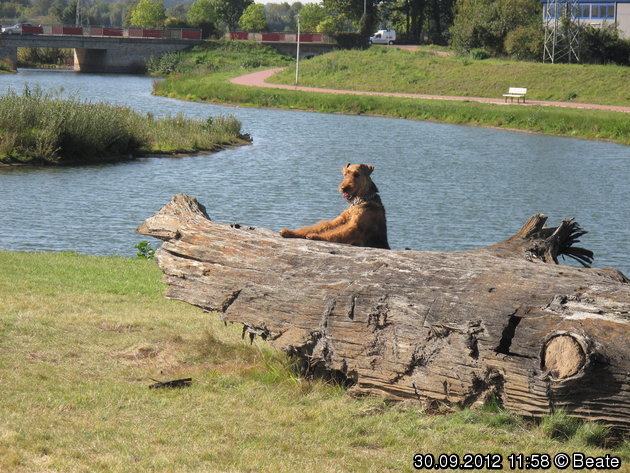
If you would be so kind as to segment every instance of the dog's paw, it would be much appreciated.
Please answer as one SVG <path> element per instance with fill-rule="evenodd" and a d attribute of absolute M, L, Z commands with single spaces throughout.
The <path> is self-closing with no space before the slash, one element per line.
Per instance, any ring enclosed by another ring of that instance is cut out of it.
<path fill-rule="evenodd" d="M 290 230 L 285 228 L 286 229 L 281 229 L 280 232 L 279 232 L 282 237 L 287 238 L 291 238 L 295 237 L 295 236 L 294 232 Z"/>

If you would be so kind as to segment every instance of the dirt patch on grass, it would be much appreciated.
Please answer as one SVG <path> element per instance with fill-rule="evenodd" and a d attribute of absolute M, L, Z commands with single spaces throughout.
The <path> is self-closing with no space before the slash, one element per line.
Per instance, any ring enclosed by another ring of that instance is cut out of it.
<path fill-rule="evenodd" d="M 164 373 L 173 371 L 180 367 L 183 363 L 182 358 L 181 347 L 174 343 L 161 346 L 145 342 L 136 344 L 130 347 L 113 353 L 112 358 L 122 361 L 132 366 L 146 369 L 150 371 Z"/>

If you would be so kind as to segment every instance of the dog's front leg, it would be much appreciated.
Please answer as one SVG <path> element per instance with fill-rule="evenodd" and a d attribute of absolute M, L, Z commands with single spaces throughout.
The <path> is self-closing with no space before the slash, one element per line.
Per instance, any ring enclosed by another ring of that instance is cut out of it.
<path fill-rule="evenodd" d="M 329 231 L 342 225 L 347 221 L 347 217 L 343 214 L 332 220 L 328 221 L 323 221 L 311 226 L 299 228 L 295 230 L 283 229 L 279 232 L 282 237 L 287 238 L 309 238 L 313 235 L 317 235 L 321 233 Z"/>
<path fill-rule="evenodd" d="M 319 224 L 308 227 L 299 228 L 295 230 L 285 229 L 280 230 L 280 235 L 285 238 L 306 238 L 308 234 L 316 233 L 318 229 L 320 224 Z M 321 222 L 321 224 L 328 223 L 326 222 Z"/>
<path fill-rule="evenodd" d="M 308 234 L 305 238 L 314 240 L 325 241 L 355 245 L 359 244 L 361 241 L 361 235 L 362 233 L 358 227 L 351 222 L 349 223 L 318 234 Z"/>

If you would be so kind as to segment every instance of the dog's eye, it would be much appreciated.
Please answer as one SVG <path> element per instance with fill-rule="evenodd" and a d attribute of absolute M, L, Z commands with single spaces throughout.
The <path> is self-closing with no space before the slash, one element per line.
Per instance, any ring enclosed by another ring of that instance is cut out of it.
<path fill-rule="evenodd" d="M 360 175 L 361 174 L 357 171 L 354 172 L 354 177 L 359 177 Z"/>

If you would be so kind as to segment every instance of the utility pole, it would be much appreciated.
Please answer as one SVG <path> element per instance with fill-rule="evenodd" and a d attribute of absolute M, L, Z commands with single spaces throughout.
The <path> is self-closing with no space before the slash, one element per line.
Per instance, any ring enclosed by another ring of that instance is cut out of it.
<path fill-rule="evenodd" d="M 300 15 L 296 15 L 297 21 L 297 41 L 296 62 L 296 69 L 295 82 L 296 86 L 298 84 L 299 72 L 300 46 Z"/>

